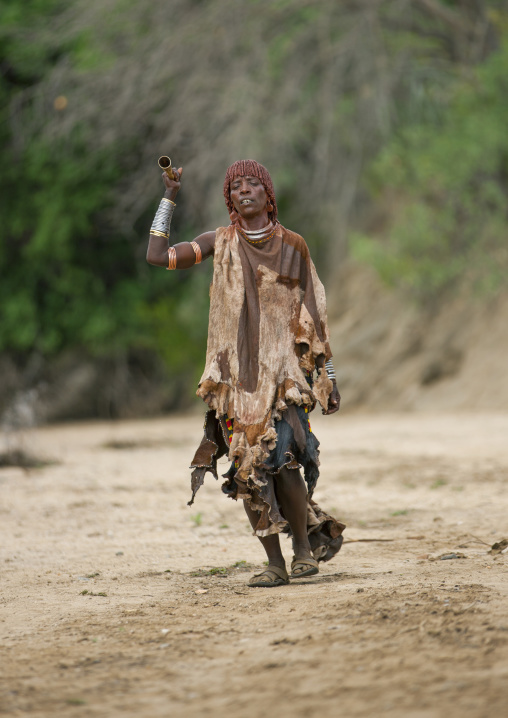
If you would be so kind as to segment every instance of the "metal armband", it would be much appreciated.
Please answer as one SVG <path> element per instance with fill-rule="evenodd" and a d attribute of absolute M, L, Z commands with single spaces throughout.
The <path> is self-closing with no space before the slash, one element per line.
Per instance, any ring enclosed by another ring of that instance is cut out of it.
<path fill-rule="evenodd" d="M 195 241 L 190 242 L 190 243 L 194 251 L 196 259 L 195 260 L 195 264 L 199 264 L 202 260 L 202 253 L 199 244 Z"/>
<path fill-rule="evenodd" d="M 171 219 L 174 211 L 175 203 L 171 200 L 164 198 L 163 197 L 153 221 L 150 232 L 152 234 L 166 238 L 169 238 Z"/>
<path fill-rule="evenodd" d="M 172 270 L 176 269 L 177 262 L 176 249 L 173 247 L 169 247 L 168 252 L 168 265 L 167 269 Z"/>

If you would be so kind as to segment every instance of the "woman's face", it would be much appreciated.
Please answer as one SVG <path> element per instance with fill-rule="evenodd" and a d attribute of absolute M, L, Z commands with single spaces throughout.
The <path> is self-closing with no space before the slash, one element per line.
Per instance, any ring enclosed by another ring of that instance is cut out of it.
<path fill-rule="evenodd" d="M 235 209 L 240 216 L 246 219 L 254 218 L 262 214 L 267 208 L 268 197 L 265 189 L 262 183 L 257 177 L 251 176 L 237 176 L 230 182 L 230 194 L 231 200 Z"/>

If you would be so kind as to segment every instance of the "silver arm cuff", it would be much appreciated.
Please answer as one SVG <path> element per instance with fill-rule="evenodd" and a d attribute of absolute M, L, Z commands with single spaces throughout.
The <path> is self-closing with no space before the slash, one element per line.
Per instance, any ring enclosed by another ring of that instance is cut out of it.
<path fill-rule="evenodd" d="M 175 208 L 175 203 L 168 199 L 162 198 L 158 209 L 153 221 L 150 232 L 158 236 L 163 236 L 169 239 L 171 219 Z"/>

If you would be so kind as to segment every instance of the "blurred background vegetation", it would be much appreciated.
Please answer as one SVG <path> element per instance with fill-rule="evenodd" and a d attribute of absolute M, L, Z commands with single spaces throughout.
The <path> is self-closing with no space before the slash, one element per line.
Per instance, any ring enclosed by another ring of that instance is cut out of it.
<path fill-rule="evenodd" d="M 268 167 L 275 182 L 281 222 L 305 236 L 321 275 L 330 287 L 350 257 L 374 268 L 383 280 L 425 307 L 459 290 L 487 296 L 498 290 L 508 267 L 506 193 L 508 178 L 508 2 L 504 0 L 242 0 L 176 0 L 149 4 L 130 0 L 0 0 L 0 145 L 2 168 L 0 179 L 0 354 L 4 362 L 0 400 L 12 401 L 13 392 L 54 382 L 67 367 L 85 359 L 97 368 L 95 389 L 103 397 L 80 409 L 56 411 L 55 416 L 111 416 L 174 408 L 188 403 L 205 358 L 210 261 L 191 271 L 167 273 L 145 264 L 148 230 L 163 189 L 156 159 L 164 153 L 186 169 L 173 224 L 173 241 L 183 241 L 228 222 L 221 192 L 225 168 L 237 158 L 253 157 Z M 144 395 L 150 382 L 160 397 L 144 406 L 127 400 L 136 381 Z"/>

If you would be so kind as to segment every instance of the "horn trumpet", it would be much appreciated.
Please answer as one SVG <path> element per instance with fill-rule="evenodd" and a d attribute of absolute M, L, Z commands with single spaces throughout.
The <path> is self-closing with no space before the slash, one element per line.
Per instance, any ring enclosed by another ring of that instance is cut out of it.
<path fill-rule="evenodd" d="M 166 172 L 170 179 L 177 180 L 179 179 L 172 167 L 171 160 L 168 156 L 161 156 L 158 160 L 158 164 L 160 168 Z"/>

